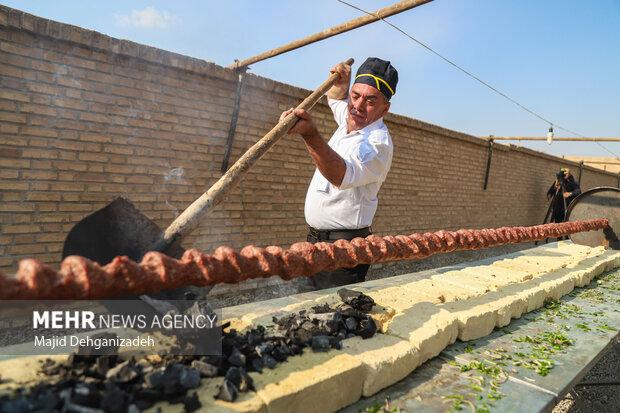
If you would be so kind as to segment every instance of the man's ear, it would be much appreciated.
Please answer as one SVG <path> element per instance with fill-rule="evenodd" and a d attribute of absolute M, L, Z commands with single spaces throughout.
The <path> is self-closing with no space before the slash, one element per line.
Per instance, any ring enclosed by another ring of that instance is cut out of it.
<path fill-rule="evenodd" d="M 388 112 L 391 105 L 391 102 L 388 101 L 385 105 L 385 107 L 381 115 L 381 117 L 386 116 L 384 115 Z"/>

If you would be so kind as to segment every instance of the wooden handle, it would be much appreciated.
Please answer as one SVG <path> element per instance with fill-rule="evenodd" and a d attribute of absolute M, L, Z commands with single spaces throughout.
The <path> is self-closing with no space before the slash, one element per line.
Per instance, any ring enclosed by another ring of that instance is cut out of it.
<path fill-rule="evenodd" d="M 174 242 L 178 243 L 200 224 L 200 219 L 207 214 L 216 206 L 221 203 L 254 164 L 282 137 L 292 128 L 299 118 L 291 113 L 281 122 L 243 154 L 227 172 L 210 188 L 199 198 L 195 201 L 167 228 L 161 241 L 152 249 L 163 251 Z M 309 111 L 320 99 L 340 78 L 339 73 L 332 73 L 329 79 L 304 100 L 297 108 Z M 351 58 L 344 63 L 351 65 L 355 60 Z"/>

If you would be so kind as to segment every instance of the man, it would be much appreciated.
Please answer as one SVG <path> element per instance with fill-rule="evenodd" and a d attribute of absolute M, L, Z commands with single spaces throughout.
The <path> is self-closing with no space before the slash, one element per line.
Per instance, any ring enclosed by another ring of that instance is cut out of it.
<path fill-rule="evenodd" d="M 557 190 L 557 194 L 553 207 L 552 222 L 564 222 L 566 209 L 570 204 L 581 192 L 580 186 L 575 180 L 568 168 L 562 168 L 558 174 L 556 181 L 552 184 L 547 193 L 547 200 L 551 201 Z"/>
<path fill-rule="evenodd" d="M 390 107 L 390 99 L 395 92 L 399 75 L 389 62 L 371 56 L 360 66 L 349 95 L 351 67 L 341 62 L 329 71 L 340 73 L 340 79 L 328 92 L 328 102 L 338 126 L 328 143 L 321 136 L 307 111 L 295 109 L 293 113 L 300 118 L 289 133 L 300 133 L 317 168 L 307 191 L 305 206 L 305 217 L 310 229 L 308 241 L 313 243 L 325 241 L 330 242 L 340 239 L 352 240 L 357 237 L 365 237 L 371 234 L 371 224 L 377 208 L 377 194 L 388 173 L 392 161 L 393 147 L 390 135 L 382 120 Z M 359 265 L 354 268 L 344 268 L 331 272 L 321 272 L 311 277 L 315 287 L 320 289 L 364 281 L 370 265 Z M 281 119 L 291 113 L 292 109 L 282 114 Z"/>

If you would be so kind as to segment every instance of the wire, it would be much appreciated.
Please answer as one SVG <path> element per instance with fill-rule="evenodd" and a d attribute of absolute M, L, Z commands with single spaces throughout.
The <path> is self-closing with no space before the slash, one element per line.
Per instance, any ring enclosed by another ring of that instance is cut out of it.
<path fill-rule="evenodd" d="M 370 12 L 349 3 L 343 0 L 336 0 L 339 2 L 352 8 L 377 18 L 390 26 L 407 37 L 448 63 L 485 86 L 529 113 L 554 127 L 565 131 L 579 137 L 585 138 L 586 137 L 552 122 L 546 119 L 532 110 L 526 107 L 477 77 L 437 52 L 430 47 L 411 36 L 403 30 L 384 19 L 376 13 Z M 616 154 L 598 142 L 595 141 L 597 144 L 620 160 L 620 156 Z"/>

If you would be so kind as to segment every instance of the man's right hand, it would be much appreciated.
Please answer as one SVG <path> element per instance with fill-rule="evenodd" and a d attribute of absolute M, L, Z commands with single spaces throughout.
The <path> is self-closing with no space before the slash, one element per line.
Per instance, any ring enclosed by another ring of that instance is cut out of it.
<path fill-rule="evenodd" d="M 340 73 L 340 79 L 329 89 L 328 94 L 328 98 L 332 99 L 341 100 L 345 100 L 348 96 L 348 92 L 350 83 L 351 71 L 351 66 L 345 63 L 339 63 L 330 70 L 330 75 L 334 73 Z"/>

